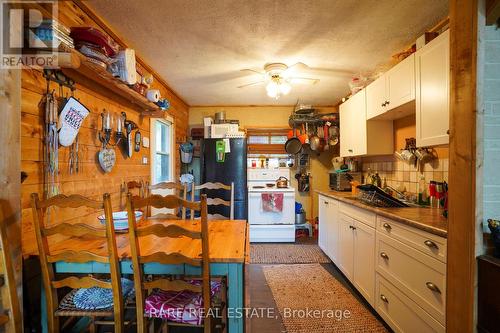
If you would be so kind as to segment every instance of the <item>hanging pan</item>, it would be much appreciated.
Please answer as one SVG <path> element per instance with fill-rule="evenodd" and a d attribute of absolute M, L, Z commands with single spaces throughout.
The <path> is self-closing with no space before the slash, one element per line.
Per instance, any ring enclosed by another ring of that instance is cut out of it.
<path fill-rule="evenodd" d="M 286 141 L 285 146 L 285 150 L 288 154 L 295 155 L 299 153 L 301 151 L 302 147 L 302 142 L 298 139 L 296 135 L 296 130 L 294 126 L 293 132 L 293 136 Z"/>

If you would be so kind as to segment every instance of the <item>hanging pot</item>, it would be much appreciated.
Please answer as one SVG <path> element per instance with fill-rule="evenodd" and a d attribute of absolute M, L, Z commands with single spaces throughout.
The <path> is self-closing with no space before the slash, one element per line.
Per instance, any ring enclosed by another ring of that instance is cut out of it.
<path fill-rule="evenodd" d="M 285 151 L 289 154 L 294 155 L 298 154 L 301 150 L 302 149 L 302 145 L 301 141 L 297 138 L 296 134 L 296 130 L 294 127 L 293 132 L 294 130 L 293 137 L 292 137 L 286 141 L 285 146 Z"/>

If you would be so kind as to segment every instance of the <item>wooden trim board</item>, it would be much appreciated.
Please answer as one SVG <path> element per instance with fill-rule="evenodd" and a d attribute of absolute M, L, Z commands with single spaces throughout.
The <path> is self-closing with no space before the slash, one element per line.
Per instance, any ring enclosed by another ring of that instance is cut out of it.
<path fill-rule="evenodd" d="M 449 192 L 449 220 L 448 241 L 447 276 L 446 324 L 447 332 L 474 332 L 474 307 L 475 299 L 474 290 L 476 265 L 475 260 L 476 198 L 476 91 L 478 31 L 478 0 L 450 0 L 450 65 L 451 69 L 450 78 L 450 120 L 449 181 L 451 185 Z"/>

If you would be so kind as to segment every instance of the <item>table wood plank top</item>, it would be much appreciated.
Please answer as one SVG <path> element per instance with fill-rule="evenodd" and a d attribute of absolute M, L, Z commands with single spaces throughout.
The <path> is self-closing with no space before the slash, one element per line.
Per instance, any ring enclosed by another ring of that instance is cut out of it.
<path fill-rule="evenodd" d="M 245 263 L 248 258 L 249 245 L 248 225 L 245 220 L 211 220 L 209 223 L 209 238 L 210 260 L 213 263 Z M 190 258 L 201 258 L 201 241 L 184 237 L 174 238 L 159 238 L 155 236 L 140 237 L 139 244 L 141 251 L 141 255 L 148 255 L 157 252 L 163 252 L 168 253 L 177 252 L 181 253 Z M 59 241 L 49 245 L 51 254 L 54 254 L 71 249 L 81 251 L 89 251 L 101 255 L 106 255 L 106 242 L 101 240 L 86 239 L 80 238 L 72 238 Z M 139 223 L 141 227 L 155 223 L 170 224 L 176 224 L 190 230 L 196 231 L 200 231 L 200 222 L 196 220 L 166 220 L 157 219 L 153 220 L 145 220 Z M 116 240 L 120 259 L 125 260 L 130 259 L 131 254 L 129 246 L 129 236 L 126 231 L 125 233 L 116 233 Z"/>

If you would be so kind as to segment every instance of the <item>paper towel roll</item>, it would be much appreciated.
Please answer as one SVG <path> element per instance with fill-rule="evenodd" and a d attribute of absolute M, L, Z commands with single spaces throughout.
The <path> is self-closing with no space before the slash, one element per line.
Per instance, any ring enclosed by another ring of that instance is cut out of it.
<path fill-rule="evenodd" d="M 156 89 L 149 89 L 146 94 L 147 99 L 150 101 L 155 103 L 158 102 L 158 101 L 160 97 L 160 91 Z"/>

